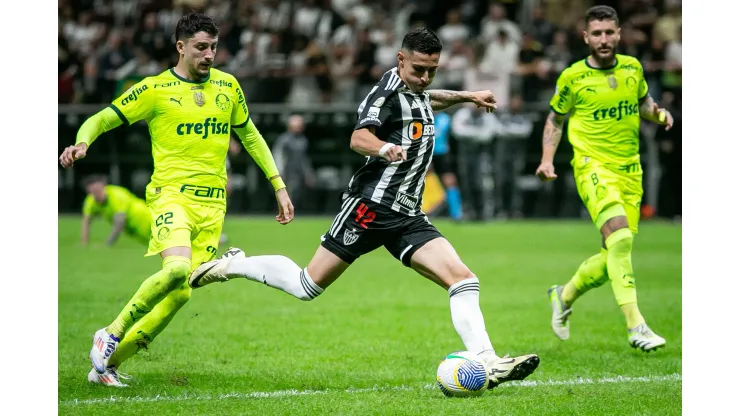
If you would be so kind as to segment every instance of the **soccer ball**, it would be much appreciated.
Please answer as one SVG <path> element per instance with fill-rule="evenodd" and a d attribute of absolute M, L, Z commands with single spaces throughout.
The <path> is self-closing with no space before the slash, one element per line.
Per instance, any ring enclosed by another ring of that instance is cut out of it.
<path fill-rule="evenodd" d="M 488 382 L 488 375 L 482 360 L 478 355 L 467 351 L 457 351 L 446 356 L 438 366 L 436 378 L 439 386 L 445 396 L 452 397 L 465 397 L 480 396 L 485 392 Z"/>

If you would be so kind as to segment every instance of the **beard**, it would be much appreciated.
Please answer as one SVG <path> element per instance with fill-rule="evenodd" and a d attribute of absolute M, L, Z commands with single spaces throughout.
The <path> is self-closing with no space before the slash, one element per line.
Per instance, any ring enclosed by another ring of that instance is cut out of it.
<path fill-rule="evenodd" d="M 600 46 L 595 48 L 590 46 L 590 52 L 595 61 L 599 63 L 600 66 L 609 66 L 614 63 L 615 56 L 616 54 L 615 47 L 611 46 L 608 46 L 609 50 L 607 51 Z"/>

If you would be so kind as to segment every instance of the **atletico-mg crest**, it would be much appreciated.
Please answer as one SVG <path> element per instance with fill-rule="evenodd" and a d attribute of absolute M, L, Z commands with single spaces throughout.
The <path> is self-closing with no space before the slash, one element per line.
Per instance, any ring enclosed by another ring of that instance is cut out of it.
<path fill-rule="evenodd" d="M 357 241 L 359 237 L 359 234 L 353 229 L 346 229 L 344 232 L 343 237 L 343 241 L 345 246 L 351 245 Z"/>

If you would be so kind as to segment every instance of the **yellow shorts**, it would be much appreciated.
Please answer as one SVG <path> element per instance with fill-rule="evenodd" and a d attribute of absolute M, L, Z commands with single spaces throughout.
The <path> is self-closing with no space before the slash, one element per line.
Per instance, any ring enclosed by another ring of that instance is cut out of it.
<path fill-rule="evenodd" d="M 595 225 L 599 230 L 609 219 L 619 216 L 626 215 L 629 226 L 633 234 L 637 234 L 640 215 L 640 207 L 643 194 L 642 181 L 642 171 L 640 163 L 636 163 L 622 166 L 603 163 L 592 158 L 580 156 L 575 158 L 573 164 L 577 190 Z"/>
<path fill-rule="evenodd" d="M 156 255 L 169 248 L 180 246 L 190 247 L 192 252 L 192 264 L 194 269 L 203 262 L 212 260 L 217 252 L 225 214 L 225 209 L 205 205 L 201 205 L 194 201 L 190 201 L 178 195 L 161 194 L 148 204 L 151 212 L 151 236 L 147 256 Z"/>

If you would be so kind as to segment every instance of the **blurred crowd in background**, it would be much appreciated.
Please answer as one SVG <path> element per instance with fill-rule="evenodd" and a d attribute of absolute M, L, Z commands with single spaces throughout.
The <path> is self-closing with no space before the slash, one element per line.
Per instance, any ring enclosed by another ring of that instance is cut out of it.
<path fill-rule="evenodd" d="M 673 133 L 649 131 L 650 140 L 655 143 L 653 168 L 662 170 L 659 188 L 671 188 L 666 216 L 680 217 L 681 19 L 681 0 L 532 0 L 512 1 L 466 0 L 146 0 L 59 0 L 59 104 L 107 104 L 134 82 L 174 66 L 178 59 L 174 46 L 174 30 L 177 20 L 191 9 L 214 16 L 221 32 L 215 66 L 237 76 L 254 113 L 259 104 L 282 104 L 291 109 L 319 104 L 345 105 L 350 114 L 383 73 L 396 65 L 396 53 L 405 32 L 419 24 L 435 29 L 445 45 L 433 87 L 461 90 L 491 89 L 499 102 L 499 114 L 521 113 L 530 125 L 527 137 L 520 134 L 522 159 L 512 176 L 522 175 L 539 159 L 541 126 L 560 71 L 590 53 L 583 40 L 584 11 L 594 4 L 607 4 L 618 10 L 622 34 L 619 52 L 634 56 L 641 60 L 653 98 L 673 112 L 679 124 Z M 460 166 L 491 163 L 491 172 L 496 172 L 496 160 L 503 158 L 493 145 L 481 150 L 479 145 L 496 141 L 502 130 L 493 128 L 487 137 L 466 138 L 476 144 L 467 152 L 452 143 L 460 174 Z M 490 154 L 490 161 L 465 159 L 481 152 Z M 310 123 L 307 119 L 306 135 L 311 143 Z M 280 118 L 284 130 L 289 113 Z M 346 142 L 344 132 L 333 139 Z M 466 141 L 452 132 L 453 141 Z M 70 141 L 71 137 L 60 137 L 60 144 Z M 267 140 L 283 132 L 277 130 Z"/>

